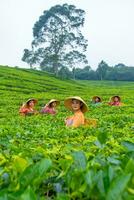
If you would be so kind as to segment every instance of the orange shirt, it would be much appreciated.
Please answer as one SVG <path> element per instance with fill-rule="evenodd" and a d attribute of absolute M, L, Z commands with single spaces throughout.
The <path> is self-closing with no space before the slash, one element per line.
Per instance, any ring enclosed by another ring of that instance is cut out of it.
<path fill-rule="evenodd" d="M 80 125 L 84 125 L 84 115 L 81 111 L 77 111 L 74 115 L 67 118 L 66 121 L 66 126 L 77 127 L 82 126 Z"/>

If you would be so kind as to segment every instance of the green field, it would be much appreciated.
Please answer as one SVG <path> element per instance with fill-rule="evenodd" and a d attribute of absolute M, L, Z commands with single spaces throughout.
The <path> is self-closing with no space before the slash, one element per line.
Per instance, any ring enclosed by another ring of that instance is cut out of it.
<path fill-rule="evenodd" d="M 134 102 L 134 82 L 95 81 L 83 81 L 61 80 L 47 73 L 39 71 L 13 68 L 0 66 L 0 160 L 0 200 L 52 200 L 50 199 L 60 200 L 132 200 L 134 195 Z M 87 103 L 89 107 L 89 112 L 85 114 L 87 118 L 94 118 L 98 119 L 98 124 L 96 128 L 87 128 L 81 127 L 76 129 L 66 128 L 64 124 L 65 117 L 71 114 L 64 106 L 64 99 L 69 96 L 81 96 Z M 25 117 L 19 116 L 18 110 L 21 104 L 31 97 L 38 98 L 38 103 L 35 109 L 40 110 L 43 105 L 53 98 L 61 99 L 61 103 L 56 116 L 44 115 L 40 115 Z M 110 107 L 105 104 L 100 107 L 93 107 L 90 102 L 93 95 L 98 95 L 102 97 L 104 102 L 108 102 L 110 97 L 114 95 L 120 95 L 125 105 L 121 107 Z"/>

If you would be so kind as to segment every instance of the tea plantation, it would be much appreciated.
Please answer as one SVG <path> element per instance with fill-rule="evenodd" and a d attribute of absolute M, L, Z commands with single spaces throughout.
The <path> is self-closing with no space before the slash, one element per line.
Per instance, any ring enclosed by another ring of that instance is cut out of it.
<path fill-rule="evenodd" d="M 41 71 L 21 69 L 0 66 L 0 200 L 98 200 L 130 200 L 134 199 L 134 82 L 95 81 L 84 81 L 62 80 L 56 78 L 52 75 Z M 74 129 L 65 127 L 64 119 L 71 114 L 64 106 L 64 99 L 69 96 L 81 96 L 87 103 L 89 107 L 89 112 L 85 114 L 87 118 L 93 118 L 98 119 L 97 128 L 86 127 L 82 127 Z M 38 98 L 38 103 L 36 108 L 39 112 L 43 105 L 53 98 L 58 98 L 61 102 L 56 116 L 44 115 L 26 116 L 28 117 L 19 116 L 18 110 L 22 103 L 31 97 Z M 124 104 L 122 107 L 114 107 L 106 105 L 112 95 L 120 95 Z M 91 106 L 91 99 L 93 95 L 98 95 L 102 97 L 104 102 L 102 106 L 96 107 Z"/>

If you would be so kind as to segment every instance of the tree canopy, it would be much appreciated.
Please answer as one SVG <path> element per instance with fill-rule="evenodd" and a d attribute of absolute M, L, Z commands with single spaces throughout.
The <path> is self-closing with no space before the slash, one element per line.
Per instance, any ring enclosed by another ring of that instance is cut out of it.
<path fill-rule="evenodd" d="M 33 36 L 34 38 L 31 44 L 32 50 L 24 49 L 24 54 L 22 60 L 27 63 L 31 66 L 37 64 L 43 70 L 49 67 L 56 74 L 58 74 L 58 70 L 63 67 L 67 67 L 69 68 L 74 67 L 77 63 L 82 64 L 87 64 L 87 60 L 84 53 L 87 48 L 87 41 L 82 34 L 81 29 L 83 27 L 85 19 L 85 11 L 81 9 L 77 9 L 74 5 L 62 4 L 64 5 L 57 5 L 50 8 L 50 9 L 43 12 L 43 15 L 40 16 L 38 21 L 34 24 L 33 31 Z"/>
<path fill-rule="evenodd" d="M 118 64 L 114 66 L 109 66 L 106 62 L 102 60 L 98 65 L 97 69 L 95 70 L 93 70 L 90 66 L 89 71 L 87 67 L 81 68 L 76 68 L 75 71 L 75 77 L 76 79 L 87 80 L 111 80 L 130 81 L 134 81 L 134 67 L 130 66 L 127 66 L 121 63 Z"/>

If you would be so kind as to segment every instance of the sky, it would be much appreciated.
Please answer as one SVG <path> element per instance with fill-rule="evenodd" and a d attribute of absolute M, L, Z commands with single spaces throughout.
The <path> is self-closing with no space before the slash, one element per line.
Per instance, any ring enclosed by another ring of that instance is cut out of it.
<path fill-rule="evenodd" d="M 93 69 L 96 69 L 99 62 L 103 60 L 109 64 L 109 66 L 113 66 L 119 63 L 123 63 L 128 66 L 134 66 L 134 4 L 134 0 L 66 0 L 4 0 L 0 0 L 0 65 L 16 66 L 23 67 L 29 67 L 25 62 L 21 61 L 23 54 L 23 50 L 26 48 L 30 49 L 33 36 L 32 29 L 35 23 L 43 13 L 44 10 L 48 10 L 53 6 L 59 4 L 61 5 L 65 3 L 72 4 L 81 9 L 85 10 L 86 13 L 85 18 L 85 24 L 82 32 L 85 37 L 88 41 L 88 48 L 86 53 L 89 64 Z"/>

